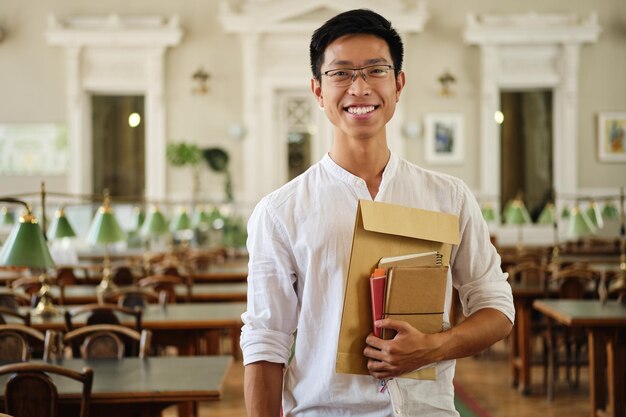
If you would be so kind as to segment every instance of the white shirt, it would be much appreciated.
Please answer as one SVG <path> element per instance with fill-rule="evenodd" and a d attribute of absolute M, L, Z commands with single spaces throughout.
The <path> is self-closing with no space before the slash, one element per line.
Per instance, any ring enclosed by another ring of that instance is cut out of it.
<path fill-rule="evenodd" d="M 454 360 L 437 363 L 437 381 L 419 381 L 403 378 L 389 380 L 387 391 L 380 393 L 378 380 L 370 376 L 335 373 L 335 363 L 343 300 L 358 199 L 372 200 L 365 181 L 341 168 L 327 155 L 303 174 L 261 200 L 253 212 L 248 225 L 249 276 L 247 312 L 242 315 L 243 323 L 241 342 L 245 364 L 262 361 L 287 364 L 284 375 L 283 410 L 285 416 L 450 416 L 458 416 L 453 403 Z M 465 184 L 460 179 L 423 169 L 392 155 L 384 171 L 376 201 L 452 213 L 460 217 L 461 244 L 453 248 L 446 300 L 450 300 L 451 283 L 458 289 L 465 316 L 486 307 L 498 309 L 513 322 L 514 310 L 511 289 L 500 267 L 500 258 L 491 244 L 487 228 L 475 199 Z M 296 329 L 297 339 L 293 359 L 289 360 Z M 446 305 L 444 321 L 448 321 L 450 305 Z"/>

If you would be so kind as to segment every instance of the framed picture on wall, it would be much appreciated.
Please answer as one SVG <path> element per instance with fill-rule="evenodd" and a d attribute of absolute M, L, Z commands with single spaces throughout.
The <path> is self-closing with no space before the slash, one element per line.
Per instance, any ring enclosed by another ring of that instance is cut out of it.
<path fill-rule="evenodd" d="M 598 152 L 599 160 L 605 162 L 626 162 L 626 112 L 603 112 L 598 115 Z"/>
<path fill-rule="evenodd" d="M 429 113 L 425 115 L 424 127 L 425 125 L 425 156 L 427 162 L 435 164 L 455 164 L 462 163 L 464 156 L 464 130 L 463 115 L 460 113 Z"/>

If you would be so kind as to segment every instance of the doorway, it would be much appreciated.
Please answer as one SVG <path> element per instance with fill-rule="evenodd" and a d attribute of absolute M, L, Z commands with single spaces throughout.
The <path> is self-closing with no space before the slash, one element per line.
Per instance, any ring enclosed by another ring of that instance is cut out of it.
<path fill-rule="evenodd" d="M 121 196 L 140 199 L 145 193 L 145 129 L 144 96 L 126 96 L 92 95 L 92 129 L 93 191 L 99 194 L 106 187 L 112 197 Z"/>
<path fill-rule="evenodd" d="M 520 194 L 529 211 L 534 223 L 545 205 L 551 200 L 554 187 L 553 182 L 553 94 L 551 90 L 533 90 L 531 91 L 505 91 L 501 93 L 501 110 L 504 116 L 501 125 L 501 202 L 501 207 L 505 207 L 506 203 Z"/>

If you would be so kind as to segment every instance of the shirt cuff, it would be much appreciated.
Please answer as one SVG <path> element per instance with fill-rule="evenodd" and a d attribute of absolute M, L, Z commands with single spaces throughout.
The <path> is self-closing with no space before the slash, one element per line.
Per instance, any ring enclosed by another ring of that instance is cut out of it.
<path fill-rule="evenodd" d="M 243 364 L 245 365 L 256 362 L 263 361 L 278 363 L 287 364 L 289 360 L 293 343 L 293 336 L 282 333 L 277 331 L 265 329 L 250 329 L 243 326 L 240 344 L 243 354 Z"/>

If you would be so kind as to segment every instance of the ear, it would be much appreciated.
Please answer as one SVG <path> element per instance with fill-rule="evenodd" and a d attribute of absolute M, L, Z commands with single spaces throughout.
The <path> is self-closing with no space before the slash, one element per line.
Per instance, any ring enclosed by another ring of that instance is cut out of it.
<path fill-rule="evenodd" d="M 402 91 L 404 87 L 405 83 L 405 73 L 401 70 L 396 77 L 396 102 L 398 102 Z"/>
<path fill-rule="evenodd" d="M 317 79 L 313 78 L 311 80 L 311 90 L 315 96 L 316 99 L 320 108 L 324 108 L 323 101 L 323 97 L 322 93 L 321 84 Z"/>

